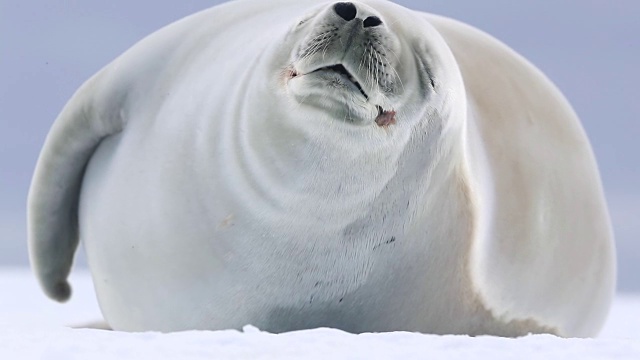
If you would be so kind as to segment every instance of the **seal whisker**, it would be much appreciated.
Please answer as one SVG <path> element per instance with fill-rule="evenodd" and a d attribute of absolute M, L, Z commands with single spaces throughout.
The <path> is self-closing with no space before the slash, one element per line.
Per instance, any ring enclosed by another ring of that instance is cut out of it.
<path fill-rule="evenodd" d="M 384 48 L 385 52 L 389 52 L 395 56 L 397 61 L 400 61 L 400 59 L 398 55 L 390 48 Z"/>
<path fill-rule="evenodd" d="M 326 52 L 331 43 L 330 41 L 325 41 L 325 45 L 323 51 L 323 59 L 325 58 L 326 54 Z"/>
<path fill-rule="evenodd" d="M 386 62 L 387 66 L 393 74 L 393 78 L 395 79 L 399 82 L 403 92 L 405 91 L 404 83 L 403 83 L 401 78 L 396 69 L 391 62 L 387 61 Z M 386 48 L 385 51 L 388 51 Z"/>
<path fill-rule="evenodd" d="M 377 60 L 376 63 L 376 72 L 378 76 L 377 83 L 378 83 L 380 87 L 381 83 L 381 79 L 385 72 L 384 73 L 384 68 L 381 66 L 384 64 L 384 60 L 380 54 L 376 51 L 375 50 L 375 55 Z"/>

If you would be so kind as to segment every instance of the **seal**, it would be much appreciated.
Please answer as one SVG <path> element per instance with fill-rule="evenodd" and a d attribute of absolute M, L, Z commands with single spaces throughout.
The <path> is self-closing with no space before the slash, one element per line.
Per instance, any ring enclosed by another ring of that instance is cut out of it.
<path fill-rule="evenodd" d="M 544 332 L 579 338 L 596 334 L 605 319 L 616 284 L 612 234 L 596 163 L 580 122 L 563 96 L 541 72 L 506 46 L 481 31 L 447 18 L 415 11 L 381 0 L 342 2 L 244 0 L 231 2 L 187 17 L 147 37 L 88 80 L 64 107 L 46 140 L 35 171 L 29 197 L 29 247 L 33 267 L 46 294 L 59 302 L 71 296 L 67 279 L 79 239 L 83 241 L 101 309 L 111 328 L 130 331 L 240 328 L 248 323 L 267 331 L 280 332 L 324 326 L 358 333 L 402 330 L 428 333 L 513 336 Z"/>

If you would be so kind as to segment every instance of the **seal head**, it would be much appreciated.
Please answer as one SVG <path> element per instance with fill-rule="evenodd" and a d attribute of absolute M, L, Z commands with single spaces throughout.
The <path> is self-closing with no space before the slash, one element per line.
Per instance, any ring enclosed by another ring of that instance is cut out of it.
<path fill-rule="evenodd" d="M 396 113 L 413 111 L 427 104 L 435 88 L 434 59 L 427 55 L 421 45 L 425 40 L 425 36 L 412 36 L 398 28 L 398 19 L 383 15 L 368 5 L 340 2 L 319 8 L 299 20 L 289 34 L 295 45 L 291 52 L 290 63 L 284 72 L 284 80 L 289 92 L 299 103 L 317 108 L 324 112 L 330 112 L 334 118 L 356 125 L 367 126 L 374 123 L 381 127 L 396 123 Z M 404 120 L 415 118 L 414 114 L 407 114 Z"/>

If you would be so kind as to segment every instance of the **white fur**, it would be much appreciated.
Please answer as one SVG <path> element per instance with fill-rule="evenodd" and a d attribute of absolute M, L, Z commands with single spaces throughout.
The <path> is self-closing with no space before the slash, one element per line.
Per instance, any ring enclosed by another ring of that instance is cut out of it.
<path fill-rule="evenodd" d="M 402 330 L 441 333 L 519 335 L 531 332 L 551 332 L 566 336 L 594 335 L 604 320 L 614 286 L 614 265 L 610 227 L 594 160 L 588 142 L 571 108 L 548 80 L 518 55 L 479 31 L 447 19 L 415 12 L 380 0 L 357 2 L 359 17 L 378 16 L 384 25 L 369 29 L 383 45 L 377 57 L 392 69 L 385 91 L 379 79 L 363 71 L 358 47 L 369 35 L 349 30 L 327 2 L 279 0 L 270 2 L 247 0 L 232 2 L 188 17 L 159 31 L 134 46 L 84 85 L 64 109 L 46 142 L 35 173 L 29 200 L 30 247 L 33 264 L 47 294 L 61 301 L 67 297 L 66 280 L 77 241 L 75 224 L 85 245 L 101 309 L 112 328 L 126 330 L 237 329 L 249 323 L 271 332 L 330 325 L 354 332 Z M 332 74 L 313 73 L 316 68 L 341 63 L 357 77 L 369 99 Z M 323 44 L 323 52 L 309 58 L 299 55 L 323 27 L 334 28 L 339 41 Z M 374 120 L 379 108 L 397 111 L 395 124 L 381 128 Z M 345 50 L 340 47 L 348 38 L 355 44 Z"/>

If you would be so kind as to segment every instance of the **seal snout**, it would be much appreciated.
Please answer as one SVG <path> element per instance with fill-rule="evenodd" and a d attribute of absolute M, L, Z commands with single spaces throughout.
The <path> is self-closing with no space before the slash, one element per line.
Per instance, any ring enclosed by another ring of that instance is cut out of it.
<path fill-rule="evenodd" d="M 349 2 L 339 2 L 333 5 L 333 7 L 335 12 L 346 21 L 350 21 L 354 19 L 356 17 L 357 13 L 357 9 L 355 5 L 353 3 Z"/>
<path fill-rule="evenodd" d="M 336 14 L 346 21 L 350 21 L 355 19 L 358 13 L 357 8 L 353 3 L 349 2 L 339 2 L 334 4 L 333 8 Z M 362 24 L 364 28 L 373 27 L 378 26 L 382 24 L 382 20 L 377 16 L 373 15 L 365 18 Z"/>
<path fill-rule="evenodd" d="M 403 89 L 401 75 L 404 71 L 398 66 L 401 59 L 396 55 L 400 53 L 400 43 L 388 25 L 382 21 L 386 18 L 374 8 L 357 2 L 335 2 L 328 5 L 316 15 L 314 21 L 305 23 L 305 27 L 294 26 L 295 31 L 302 35 L 298 44 L 294 47 L 291 61 L 284 69 L 282 76 L 290 94 L 306 104 L 313 104 L 321 108 L 332 108 L 338 118 L 346 118 L 355 123 L 375 123 L 383 128 L 396 123 L 395 109 L 396 101 L 402 94 Z"/>

